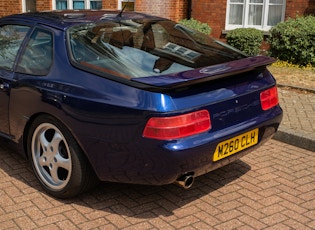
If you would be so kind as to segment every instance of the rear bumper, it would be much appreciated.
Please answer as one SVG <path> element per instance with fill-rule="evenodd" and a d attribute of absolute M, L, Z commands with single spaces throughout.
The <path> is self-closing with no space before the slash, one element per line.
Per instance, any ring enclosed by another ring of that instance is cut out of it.
<path fill-rule="evenodd" d="M 214 170 L 230 163 L 242 157 L 252 151 L 256 149 L 268 140 L 275 134 L 282 119 L 282 111 L 279 106 L 274 110 L 272 119 L 268 118 L 257 118 L 242 124 L 214 133 L 210 132 L 178 141 L 160 141 L 145 139 L 120 144 L 116 143 L 115 144 L 99 140 L 91 142 L 88 156 L 94 169 L 100 180 L 105 181 L 142 184 L 158 185 L 169 184 L 175 182 L 177 178 L 186 173 L 193 173 L 194 176 L 199 176 Z M 241 151 L 216 162 L 213 162 L 213 155 L 218 144 L 219 143 L 256 128 L 259 128 L 258 144 Z"/>

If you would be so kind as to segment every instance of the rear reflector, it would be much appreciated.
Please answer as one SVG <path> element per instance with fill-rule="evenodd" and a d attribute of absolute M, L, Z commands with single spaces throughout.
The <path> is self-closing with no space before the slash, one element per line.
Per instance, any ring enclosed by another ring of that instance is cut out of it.
<path fill-rule="evenodd" d="M 261 92 L 260 96 L 261 106 L 263 110 L 267 110 L 270 109 L 275 106 L 278 105 L 279 101 L 277 89 L 277 87 L 272 87 L 274 88 L 271 88 L 262 92 Z"/>
<path fill-rule="evenodd" d="M 211 129 L 210 113 L 206 110 L 198 111 L 182 115 L 170 117 L 154 117 L 149 119 L 143 132 L 144 137 L 162 140 L 169 140 L 181 138 L 186 137 L 207 131 L 207 130 Z"/>

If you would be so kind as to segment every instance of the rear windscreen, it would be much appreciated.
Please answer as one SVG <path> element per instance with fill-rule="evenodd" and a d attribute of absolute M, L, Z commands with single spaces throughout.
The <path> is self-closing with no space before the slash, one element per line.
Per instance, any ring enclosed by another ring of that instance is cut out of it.
<path fill-rule="evenodd" d="M 68 29 L 68 40 L 72 61 L 79 67 L 100 73 L 108 74 L 129 79 L 150 76 L 175 73 L 226 62 L 239 59 L 244 58 L 244 54 L 206 35 L 169 20 L 154 20 L 143 19 L 139 20 L 121 20 L 116 22 L 110 21 L 100 21 L 96 23 L 88 23 L 72 27 Z"/>

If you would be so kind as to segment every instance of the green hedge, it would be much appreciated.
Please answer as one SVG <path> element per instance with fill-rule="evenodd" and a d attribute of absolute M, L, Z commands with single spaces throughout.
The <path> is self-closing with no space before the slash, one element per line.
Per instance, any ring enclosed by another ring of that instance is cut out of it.
<path fill-rule="evenodd" d="M 199 21 L 192 18 L 190 19 L 183 19 L 179 21 L 179 23 L 191 28 L 200 32 L 208 35 L 210 34 L 212 30 L 210 26 L 206 23 L 203 23 Z"/>
<path fill-rule="evenodd" d="M 268 41 L 270 45 L 270 55 L 279 59 L 283 61 L 287 61 L 296 64 L 304 66 L 310 64 L 315 67 L 315 16 L 305 16 L 294 19 L 289 19 L 286 21 L 278 24 L 270 30 L 270 37 Z"/>
<path fill-rule="evenodd" d="M 263 32 L 257 29 L 253 28 L 239 28 L 228 32 L 226 36 L 227 43 L 232 46 L 240 50 L 249 55 L 257 55 L 261 52 L 260 48 L 262 44 L 263 40 Z"/>

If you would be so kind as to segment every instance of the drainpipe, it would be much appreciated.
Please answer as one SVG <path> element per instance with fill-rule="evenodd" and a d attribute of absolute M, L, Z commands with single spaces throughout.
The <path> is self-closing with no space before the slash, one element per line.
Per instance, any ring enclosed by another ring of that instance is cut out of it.
<path fill-rule="evenodd" d="M 187 19 L 191 19 L 192 5 L 192 0 L 188 0 L 187 11 Z"/>

